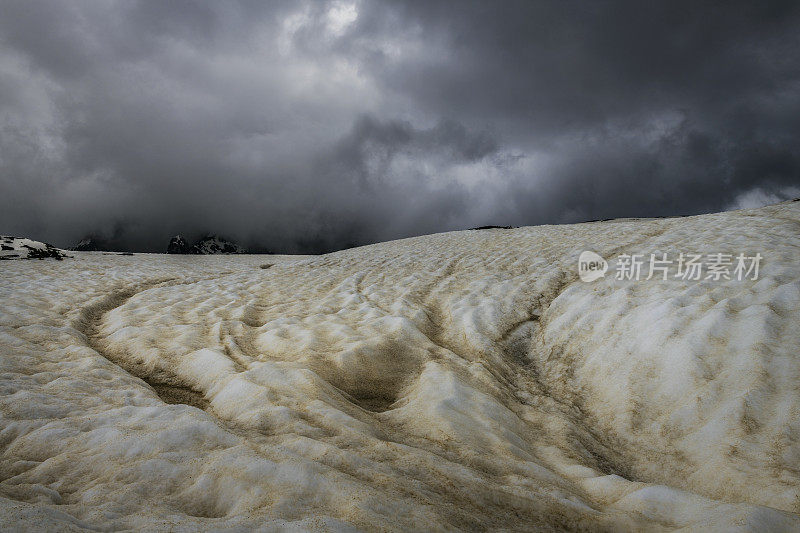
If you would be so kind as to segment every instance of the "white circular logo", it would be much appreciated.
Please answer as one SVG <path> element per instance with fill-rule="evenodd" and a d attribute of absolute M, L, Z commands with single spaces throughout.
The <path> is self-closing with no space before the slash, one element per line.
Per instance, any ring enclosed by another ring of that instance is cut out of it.
<path fill-rule="evenodd" d="M 608 269 L 608 263 L 599 254 L 588 250 L 581 253 L 578 260 L 578 273 L 581 280 L 585 282 L 591 282 L 605 276 L 605 274 Z"/>

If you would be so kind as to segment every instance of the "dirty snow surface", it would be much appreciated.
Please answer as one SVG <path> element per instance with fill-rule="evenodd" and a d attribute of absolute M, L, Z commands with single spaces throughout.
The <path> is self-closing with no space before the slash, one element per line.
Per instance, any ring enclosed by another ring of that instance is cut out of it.
<path fill-rule="evenodd" d="M 317 257 L 117 255 L 75 253 L 75 259 L 0 262 L 0 524 L 9 529 L 110 530 L 416 530 L 797 531 L 800 524 L 800 201 L 758 209 L 680 219 L 637 220 L 447 233 L 379 244 Z M 616 280 L 613 259 L 606 277 L 587 284 L 577 278 L 577 256 L 588 248 L 607 258 L 623 253 L 762 253 L 758 280 Z"/>

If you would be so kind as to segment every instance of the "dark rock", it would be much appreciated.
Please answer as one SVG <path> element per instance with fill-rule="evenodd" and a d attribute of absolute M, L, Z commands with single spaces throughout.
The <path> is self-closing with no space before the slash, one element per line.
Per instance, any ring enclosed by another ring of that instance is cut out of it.
<path fill-rule="evenodd" d="M 207 235 L 194 244 L 191 249 L 191 253 L 203 255 L 222 254 L 235 254 L 244 253 L 244 249 L 237 244 L 233 242 L 216 235 Z"/>
<path fill-rule="evenodd" d="M 67 256 L 63 250 L 56 248 L 49 244 L 31 239 L 7 236 L 0 236 L 2 243 L 0 246 L 0 260 L 19 259 L 39 259 L 52 258 L 60 260 Z"/>
<path fill-rule="evenodd" d="M 190 247 L 186 241 L 181 235 L 177 235 L 171 239 L 168 245 L 167 250 L 167 254 L 184 254 L 193 253 L 190 251 Z"/>
<path fill-rule="evenodd" d="M 100 237 L 94 236 L 86 236 L 71 250 L 76 251 L 112 251 L 112 248 L 106 240 Z"/>
<path fill-rule="evenodd" d="M 176 236 L 171 239 L 167 249 L 167 253 L 174 254 L 188 254 L 201 255 L 224 254 L 234 254 L 247 253 L 244 249 L 236 243 L 213 234 L 209 234 L 201 238 L 194 244 L 189 246 L 186 240 L 180 235 Z"/>
<path fill-rule="evenodd" d="M 46 248 L 42 249 L 40 248 L 36 248 L 26 245 L 21 245 L 28 250 L 27 259 L 38 259 L 53 258 L 57 260 L 62 260 L 66 255 L 60 250 L 46 243 Z"/>

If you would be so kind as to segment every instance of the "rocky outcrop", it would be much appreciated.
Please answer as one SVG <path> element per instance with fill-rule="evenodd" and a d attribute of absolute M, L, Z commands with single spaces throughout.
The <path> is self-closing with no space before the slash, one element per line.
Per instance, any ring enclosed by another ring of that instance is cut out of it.
<path fill-rule="evenodd" d="M 207 235 L 192 246 L 192 253 L 203 255 L 218 254 L 236 254 L 243 253 L 246 251 L 240 246 L 234 242 L 227 240 L 216 235 Z"/>
<path fill-rule="evenodd" d="M 167 254 L 185 254 L 190 253 L 190 247 L 184 237 L 177 235 L 171 239 L 168 245 L 167 250 Z"/>
<path fill-rule="evenodd" d="M 0 260 L 13 259 L 39 259 L 52 258 L 60 260 L 67 256 L 64 251 L 46 243 L 29 239 L 9 236 L 0 236 Z"/>
<path fill-rule="evenodd" d="M 78 244 L 71 249 L 74 251 L 110 251 L 111 249 L 108 242 L 101 238 L 94 236 L 85 236 Z"/>
<path fill-rule="evenodd" d="M 167 253 L 174 254 L 192 254 L 201 255 L 224 254 L 235 254 L 246 253 L 245 249 L 236 243 L 218 236 L 211 234 L 203 237 L 191 246 L 189 246 L 185 238 L 179 235 L 172 238 L 167 248 Z"/>

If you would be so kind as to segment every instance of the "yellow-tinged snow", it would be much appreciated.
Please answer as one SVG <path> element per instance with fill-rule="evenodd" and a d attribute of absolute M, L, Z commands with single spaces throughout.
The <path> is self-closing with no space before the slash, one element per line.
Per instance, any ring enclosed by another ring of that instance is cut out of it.
<path fill-rule="evenodd" d="M 800 201 L 759 209 L 679 219 L 641 220 L 447 233 L 380 244 L 317 257 L 113 255 L 75 253 L 70 261 L 0 262 L 0 524 L 17 529 L 207 529 L 414 530 L 491 529 L 791 531 L 800 528 Z M 591 284 L 577 280 L 577 257 L 588 248 L 609 259 L 621 253 L 762 253 L 759 280 L 614 280 L 613 272 Z"/>

